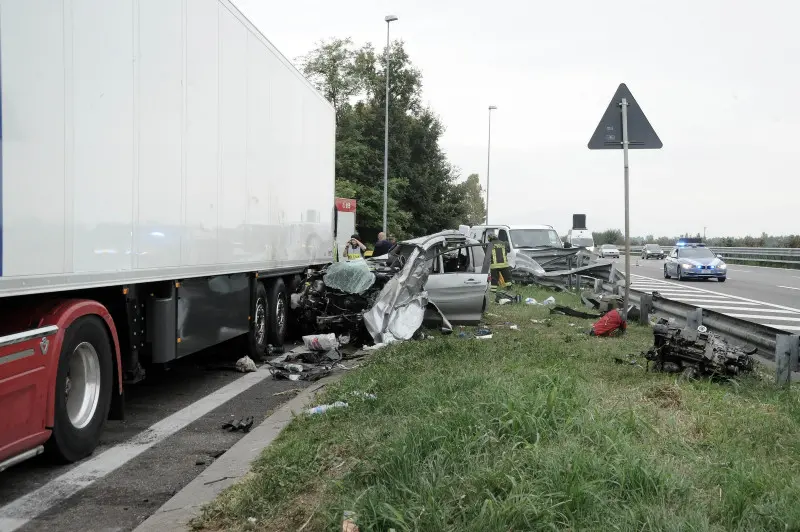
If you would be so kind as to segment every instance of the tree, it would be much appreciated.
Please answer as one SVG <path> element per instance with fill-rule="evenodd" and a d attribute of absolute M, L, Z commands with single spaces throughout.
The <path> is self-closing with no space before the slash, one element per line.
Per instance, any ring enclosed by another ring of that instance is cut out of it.
<path fill-rule="evenodd" d="M 456 193 L 460 196 L 460 200 L 464 207 L 465 214 L 463 223 L 472 226 L 480 224 L 484 221 L 485 217 L 486 206 L 483 197 L 483 191 L 478 174 L 470 174 L 467 179 L 456 187 Z"/>
<path fill-rule="evenodd" d="M 388 219 L 390 232 L 398 236 L 407 235 L 419 236 L 454 227 L 466 220 L 471 205 L 464 199 L 464 187 L 457 183 L 458 173 L 448 161 L 438 142 L 445 128 L 433 111 L 421 104 L 422 75 L 411 62 L 401 42 L 394 42 L 390 48 L 389 189 Z M 337 190 L 346 190 L 358 201 L 357 226 L 365 238 L 376 233 L 382 227 L 383 193 L 383 170 L 385 111 L 385 54 L 376 54 L 370 43 L 356 50 L 349 38 L 324 42 L 300 60 L 303 71 L 336 108 L 337 121 L 336 142 L 336 168 Z"/>
<path fill-rule="evenodd" d="M 337 126 L 341 115 L 349 104 L 350 99 L 358 93 L 361 88 L 361 78 L 354 74 L 356 52 L 353 48 L 352 39 L 346 38 L 319 42 L 316 49 L 300 59 L 300 69 L 309 80 L 316 85 L 326 98 L 334 107 L 336 114 Z"/>

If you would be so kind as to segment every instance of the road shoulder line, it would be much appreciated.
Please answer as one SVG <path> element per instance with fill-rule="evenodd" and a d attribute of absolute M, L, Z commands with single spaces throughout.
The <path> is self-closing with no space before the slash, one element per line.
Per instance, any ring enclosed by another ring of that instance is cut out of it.
<path fill-rule="evenodd" d="M 225 489 L 238 482 L 250 471 L 252 462 L 259 456 L 262 450 L 271 444 L 300 411 L 307 407 L 324 386 L 340 379 L 345 373 L 339 373 L 323 379 L 312 386 L 304 390 L 265 419 L 261 424 L 246 435 L 136 528 L 133 532 L 162 532 L 166 530 L 189 530 L 188 523 L 200 514 L 203 506 L 211 502 Z"/>

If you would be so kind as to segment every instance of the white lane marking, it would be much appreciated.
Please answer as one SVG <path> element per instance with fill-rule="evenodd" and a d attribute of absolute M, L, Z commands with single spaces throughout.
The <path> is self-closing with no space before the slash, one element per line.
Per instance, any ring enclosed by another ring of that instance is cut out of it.
<path fill-rule="evenodd" d="M 780 326 L 783 330 L 792 331 L 800 331 L 800 326 L 782 326 L 784 325 Z"/>
<path fill-rule="evenodd" d="M 751 312 L 765 312 L 796 315 L 800 318 L 800 314 L 791 311 L 785 310 L 772 309 L 761 307 L 743 307 L 731 306 L 726 304 L 722 305 L 710 305 L 698 304 L 697 306 L 708 309 L 724 309 L 736 311 Z M 718 304 L 722 302 L 714 302 Z"/>
<path fill-rule="evenodd" d="M 690 294 L 684 295 L 678 294 L 669 298 L 673 299 L 684 299 L 696 301 L 727 301 L 727 298 L 720 296 L 707 296 L 703 294 Z M 670 295 L 664 292 L 659 292 L 660 294 L 665 295 Z"/>
<path fill-rule="evenodd" d="M 779 288 L 782 288 L 794 290 L 800 290 L 800 287 L 794 287 L 778 285 Z"/>
<path fill-rule="evenodd" d="M 700 297 L 692 298 L 671 298 L 681 301 L 687 301 L 697 303 L 719 304 L 732 305 L 752 305 L 752 303 L 726 300 L 714 299 L 709 299 Z"/>
<path fill-rule="evenodd" d="M 785 310 L 790 310 L 800 312 L 800 309 L 781 305 L 774 304 L 752 299 L 739 296 L 729 295 L 726 294 L 726 297 L 742 301 L 746 301 L 752 303 Z M 721 293 L 708 290 L 698 288 L 694 288 L 695 291 L 707 294 L 719 295 Z M 664 282 L 668 284 L 675 286 L 680 286 L 673 283 Z M 651 278 L 645 278 L 652 280 L 658 280 Z"/>
<path fill-rule="evenodd" d="M 263 369 L 244 376 L 154 424 L 130 439 L 115 446 L 92 458 L 80 463 L 69 471 L 34 491 L 23 496 L 0 508 L 0 532 L 13 532 L 51 508 L 69 498 L 178 431 L 272 375 L 270 371 Z"/>
<path fill-rule="evenodd" d="M 750 273 L 750 271 L 748 270 L 740 270 L 730 269 L 730 268 L 726 271 L 730 272 L 743 273 Z"/>
<path fill-rule="evenodd" d="M 728 314 L 729 316 L 744 319 L 774 320 L 779 321 L 800 321 L 800 314 L 792 317 L 782 316 L 763 315 L 747 314 Z"/>

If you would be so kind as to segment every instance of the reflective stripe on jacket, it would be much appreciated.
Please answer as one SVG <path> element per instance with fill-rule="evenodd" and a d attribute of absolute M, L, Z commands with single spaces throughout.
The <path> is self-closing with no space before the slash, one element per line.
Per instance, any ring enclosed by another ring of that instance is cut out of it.
<path fill-rule="evenodd" d="M 510 267 L 507 260 L 507 255 L 504 243 L 495 243 L 492 248 L 491 265 L 491 269 L 502 269 Z"/>

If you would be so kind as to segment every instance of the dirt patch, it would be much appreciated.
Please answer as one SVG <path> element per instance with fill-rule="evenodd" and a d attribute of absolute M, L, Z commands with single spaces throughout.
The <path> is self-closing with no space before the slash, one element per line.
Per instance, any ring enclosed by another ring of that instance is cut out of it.
<path fill-rule="evenodd" d="M 660 384 L 645 392 L 644 397 L 663 408 L 679 408 L 683 406 L 683 402 L 680 388 L 677 385 L 669 383 L 663 383 L 665 384 Z"/>

